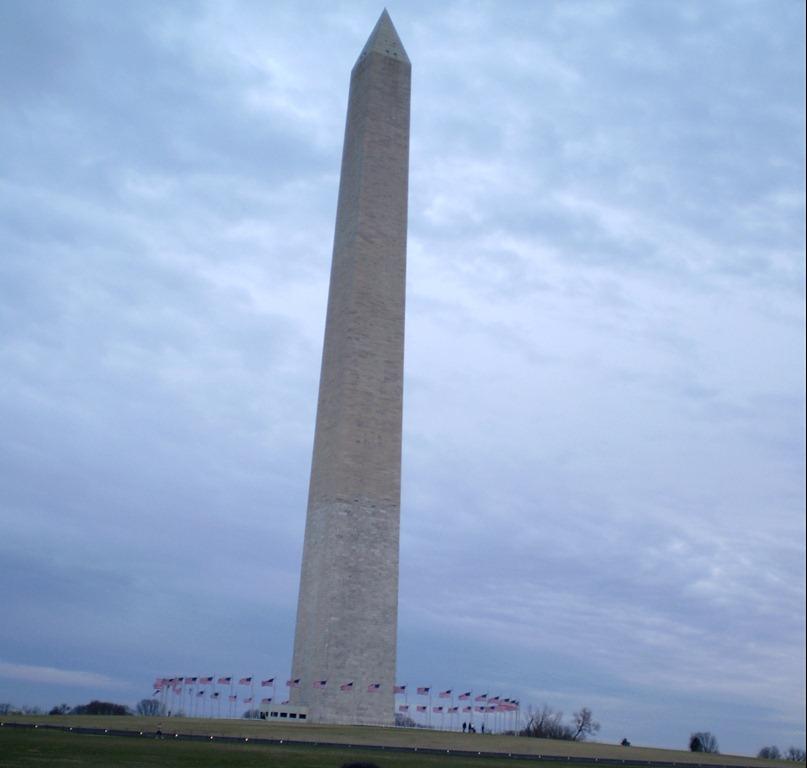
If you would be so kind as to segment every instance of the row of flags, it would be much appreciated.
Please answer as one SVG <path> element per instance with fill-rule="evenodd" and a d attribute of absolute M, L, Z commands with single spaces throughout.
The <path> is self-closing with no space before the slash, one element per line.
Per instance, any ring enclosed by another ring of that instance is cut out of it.
<path fill-rule="evenodd" d="M 256 698 L 252 696 L 241 698 L 241 702 L 247 704 L 252 703 Z M 214 692 L 210 694 L 209 698 L 214 700 L 219 699 L 224 700 L 219 692 Z M 226 699 L 230 702 L 236 702 L 239 700 L 237 695 L 229 695 Z M 268 704 L 272 702 L 273 698 L 263 698 L 259 700 L 261 704 Z M 196 693 L 196 697 L 202 697 L 205 695 L 205 691 L 201 690 Z M 283 704 L 288 704 L 288 701 L 284 701 Z"/>
<path fill-rule="evenodd" d="M 519 707 L 518 702 L 508 699 L 500 701 L 496 704 L 456 706 L 434 706 L 430 708 L 425 705 L 412 706 L 404 704 L 398 706 L 398 711 L 402 713 L 415 712 L 424 713 L 430 711 L 437 714 L 478 713 L 492 713 L 515 712 Z M 224 700 L 220 692 L 212 692 L 208 698 L 212 700 Z M 257 697 L 249 696 L 240 699 L 243 704 L 252 704 Z M 273 700 L 271 697 L 260 698 L 260 704 L 265 705 L 271 704 Z M 229 695 L 226 700 L 235 704 L 239 699 L 238 695 Z M 206 692 L 200 689 L 195 695 L 202 698 Z M 280 704 L 289 704 L 288 699 Z"/>
<path fill-rule="evenodd" d="M 398 706 L 398 712 L 433 712 L 437 714 L 456 714 L 460 712 L 516 712 L 520 703 L 514 699 L 493 696 L 483 693 L 474 696 L 472 691 L 464 691 L 457 695 L 457 700 L 470 702 L 472 698 L 476 705 L 454 706 L 454 689 L 438 690 L 435 695 L 440 699 L 451 699 L 451 705 L 431 707 L 432 686 L 418 686 L 415 690 L 418 696 L 429 696 L 429 706 L 422 704 L 413 707 L 406 703 Z M 192 687 L 196 686 L 196 697 L 204 697 L 206 692 L 198 687 L 208 685 L 227 685 L 231 687 L 236 684 L 253 687 L 259 681 L 262 688 L 271 687 L 274 692 L 275 684 L 275 677 L 261 679 L 253 676 L 237 678 L 231 675 L 218 676 L 211 675 L 177 677 L 159 677 L 154 680 L 154 697 L 169 691 L 179 696 L 184 692 L 193 695 Z M 357 689 L 355 682 L 351 680 L 339 685 L 339 691 L 350 692 Z M 365 690 L 369 693 L 380 693 L 383 688 L 381 683 L 370 683 Z M 301 684 L 300 677 L 286 680 L 286 688 L 299 688 Z M 406 685 L 394 685 L 393 694 L 406 696 L 408 688 Z M 329 680 L 314 680 L 313 687 L 319 689 L 328 688 Z M 207 699 L 224 701 L 223 694 L 214 690 Z M 251 704 L 257 700 L 254 694 L 240 699 L 243 704 Z M 239 697 L 231 692 L 226 701 L 233 703 L 239 701 Z M 259 699 L 261 704 L 272 704 L 273 697 Z M 289 704 L 287 700 L 281 704 Z"/>
<path fill-rule="evenodd" d="M 207 685 L 212 684 L 229 685 L 233 684 L 234 677 L 230 676 L 223 676 L 216 679 L 215 676 L 198 676 L 189 677 L 180 677 L 166 678 L 160 677 L 156 678 L 153 685 L 156 690 L 184 685 Z M 243 685 L 252 686 L 254 678 L 250 677 L 243 677 L 238 680 L 238 685 Z M 274 686 L 275 682 L 275 678 L 268 678 L 270 679 L 261 680 L 260 685 L 264 687 L 269 686 Z M 293 687 L 299 685 L 300 679 L 287 681 L 286 685 Z"/>
<path fill-rule="evenodd" d="M 513 712 L 517 711 L 519 707 L 518 702 L 507 700 L 494 705 L 481 705 L 451 706 L 447 707 L 441 706 L 436 706 L 432 707 L 431 711 L 438 714 L 443 713 L 453 714 L 461 712 L 466 713 L 476 712 L 481 713 L 504 712 Z M 419 705 L 413 707 L 403 704 L 398 707 L 399 712 L 405 713 L 410 711 L 423 712 L 428 712 L 429 708 L 425 705 Z"/>
<path fill-rule="evenodd" d="M 172 689 L 174 693 L 179 693 L 183 686 L 219 684 L 224 685 L 232 685 L 235 678 L 231 676 L 223 676 L 216 679 L 214 675 L 186 677 L 156 678 L 154 682 L 155 693 L 158 693 L 165 689 Z M 510 711 L 517 709 L 520 703 L 514 699 L 491 696 L 485 693 L 474 696 L 470 690 L 457 695 L 457 700 L 464 701 L 486 702 L 488 706 L 507 705 Z M 416 687 L 416 694 L 432 697 L 432 688 L 428 686 Z M 437 698 L 453 699 L 454 693 L 451 688 L 437 692 Z M 340 691 L 349 692 L 356 688 L 353 680 L 338 685 Z M 251 676 L 238 679 L 238 685 L 252 686 L 257 679 Z M 382 684 L 375 682 L 367 685 L 366 692 L 382 692 Z M 313 681 L 314 689 L 326 689 L 330 681 L 324 679 Z M 394 685 L 393 690 L 394 694 L 407 695 L 407 685 Z M 300 688 L 301 678 L 286 680 L 286 686 L 290 688 Z M 275 686 L 275 677 L 259 681 L 262 687 Z M 466 707 L 462 711 L 472 711 Z M 204 691 L 199 691 L 198 695 L 202 695 Z M 416 711 L 427 711 L 420 708 Z M 479 707 L 475 711 L 482 711 Z M 217 692 L 212 696 L 218 696 Z M 231 701 L 236 699 L 230 697 Z"/>

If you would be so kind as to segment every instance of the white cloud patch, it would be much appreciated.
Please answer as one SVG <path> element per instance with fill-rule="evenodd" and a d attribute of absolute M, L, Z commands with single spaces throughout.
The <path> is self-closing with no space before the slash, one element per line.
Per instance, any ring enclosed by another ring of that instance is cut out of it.
<path fill-rule="evenodd" d="M 61 686 L 75 686 L 83 688 L 113 688 L 119 686 L 119 681 L 98 673 L 56 668 L 52 667 L 17 664 L 0 661 L 0 677 L 8 679 L 40 684 L 47 684 Z"/>

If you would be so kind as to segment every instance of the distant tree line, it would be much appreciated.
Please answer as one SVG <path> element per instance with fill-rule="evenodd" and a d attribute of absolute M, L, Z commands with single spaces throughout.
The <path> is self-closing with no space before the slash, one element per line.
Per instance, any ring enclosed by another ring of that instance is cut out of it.
<path fill-rule="evenodd" d="M 27 706 L 17 707 L 10 703 L 0 703 L 0 715 L 16 714 L 35 715 L 40 715 L 44 714 L 43 710 L 39 707 L 35 706 Z"/>
<path fill-rule="evenodd" d="M 805 762 L 806 757 L 805 750 L 791 746 L 787 751 L 783 753 L 775 746 L 766 746 L 759 750 L 757 757 L 764 759 L 780 760 L 784 760 L 796 762 Z"/>
<path fill-rule="evenodd" d="M 67 704 L 62 704 L 52 707 L 48 713 L 50 715 L 107 715 L 126 716 L 134 714 L 128 706 L 104 701 L 94 700 L 86 704 L 71 706 Z M 12 714 L 41 715 L 45 712 L 38 706 L 28 706 L 16 707 L 9 703 L 0 703 L 0 715 Z M 139 703 L 137 710 L 138 714 L 144 714 Z"/>

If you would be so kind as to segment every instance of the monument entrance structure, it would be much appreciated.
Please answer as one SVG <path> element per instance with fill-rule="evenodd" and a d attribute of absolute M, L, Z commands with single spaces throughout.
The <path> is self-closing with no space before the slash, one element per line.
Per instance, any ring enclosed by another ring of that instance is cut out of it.
<path fill-rule="evenodd" d="M 311 722 L 370 724 L 394 723 L 398 581 L 405 286 L 409 148 L 411 64 L 386 9 L 379 19 L 352 70 L 343 151 L 298 604 L 290 696 L 291 704 L 307 707 Z"/>

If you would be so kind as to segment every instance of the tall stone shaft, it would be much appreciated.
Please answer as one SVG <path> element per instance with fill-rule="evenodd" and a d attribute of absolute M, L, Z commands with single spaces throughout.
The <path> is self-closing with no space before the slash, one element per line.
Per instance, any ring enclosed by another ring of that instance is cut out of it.
<path fill-rule="evenodd" d="M 385 9 L 352 70 L 343 153 L 298 606 L 292 675 L 301 681 L 291 692 L 291 703 L 309 706 L 309 719 L 320 722 L 387 723 L 393 722 L 397 619 L 405 289 L 411 65 Z M 339 689 L 352 683 L 352 691 Z"/>

